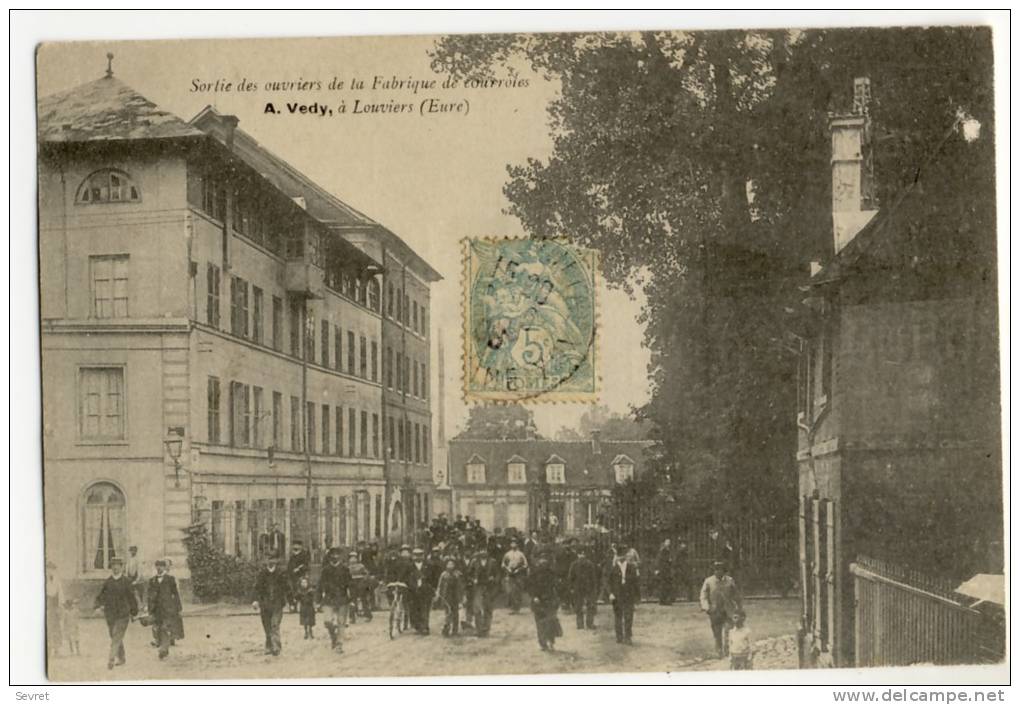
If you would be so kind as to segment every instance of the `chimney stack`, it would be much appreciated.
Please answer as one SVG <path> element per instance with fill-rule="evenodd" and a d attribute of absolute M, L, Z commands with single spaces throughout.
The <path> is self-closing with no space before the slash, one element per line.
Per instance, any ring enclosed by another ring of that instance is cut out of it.
<path fill-rule="evenodd" d="M 234 144 L 235 131 L 239 123 L 239 118 L 233 115 L 223 115 L 221 119 L 222 119 L 225 130 L 224 131 L 224 142 L 227 148 L 232 151 Z"/>
<path fill-rule="evenodd" d="M 870 112 L 871 87 L 869 78 L 856 78 L 854 82 L 853 108 L 850 114 L 830 116 L 829 124 L 832 150 L 831 162 L 832 178 L 832 214 L 834 253 L 838 254 L 870 221 L 877 212 L 877 200 L 875 195 Z"/>
<path fill-rule="evenodd" d="M 591 437 L 592 453 L 595 455 L 600 455 L 601 453 L 600 435 L 601 435 L 599 430 L 593 429 L 591 433 Z"/>

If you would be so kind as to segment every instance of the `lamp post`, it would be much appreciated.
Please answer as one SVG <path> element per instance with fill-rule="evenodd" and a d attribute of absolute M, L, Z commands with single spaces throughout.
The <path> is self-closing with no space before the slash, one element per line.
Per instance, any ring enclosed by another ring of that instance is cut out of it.
<path fill-rule="evenodd" d="M 164 441 L 165 448 L 174 465 L 175 475 L 175 487 L 180 488 L 180 474 L 181 464 L 180 459 L 183 448 L 184 427 L 176 426 L 178 427 L 168 427 L 166 437 Z"/>

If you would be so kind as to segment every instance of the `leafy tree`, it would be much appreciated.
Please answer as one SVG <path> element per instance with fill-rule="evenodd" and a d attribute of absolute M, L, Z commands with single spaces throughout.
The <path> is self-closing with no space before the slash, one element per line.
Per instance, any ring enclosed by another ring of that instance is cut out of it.
<path fill-rule="evenodd" d="M 646 440 L 651 430 L 647 422 L 613 412 L 605 405 L 595 405 L 579 417 L 577 428 L 563 427 L 557 433 L 557 440 L 586 440 L 591 438 L 593 432 L 598 431 L 604 440 Z"/>
<path fill-rule="evenodd" d="M 565 237 L 600 250 L 606 279 L 627 291 L 639 281 L 648 299 L 642 317 L 651 354 L 651 400 L 638 414 L 651 423 L 665 450 L 659 474 L 714 511 L 773 511 L 795 500 L 795 361 L 783 344 L 786 311 L 796 305 L 811 262 L 831 256 L 828 113 L 849 110 L 853 77 L 872 78 L 879 203 L 890 203 L 965 114 L 992 130 L 991 32 L 983 28 L 886 29 L 497 35 L 466 35 L 441 38 L 432 52 L 434 70 L 463 78 L 488 78 L 529 68 L 559 85 L 559 95 L 547 108 L 553 148 L 550 158 L 509 166 L 505 193 L 513 213 L 533 237 Z"/>
<path fill-rule="evenodd" d="M 536 438 L 540 437 L 535 430 L 535 425 L 532 411 L 520 405 L 492 405 L 478 404 L 470 408 L 466 426 L 457 437 L 464 439 L 487 439 L 498 440 Z"/>

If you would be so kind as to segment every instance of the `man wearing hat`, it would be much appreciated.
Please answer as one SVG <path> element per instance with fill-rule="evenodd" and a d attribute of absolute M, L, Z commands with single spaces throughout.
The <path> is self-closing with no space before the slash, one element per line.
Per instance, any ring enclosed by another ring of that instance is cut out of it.
<path fill-rule="evenodd" d="M 371 621 L 372 617 L 369 583 L 370 575 L 366 567 L 359 559 L 359 551 L 349 551 L 348 556 L 348 568 L 351 578 L 349 618 L 352 624 L 356 622 L 358 614 L 360 608 L 367 621 Z"/>
<path fill-rule="evenodd" d="M 257 576 L 255 584 L 255 598 L 252 604 L 253 608 L 259 611 L 265 635 L 265 653 L 278 656 L 282 650 L 280 631 L 284 605 L 290 601 L 290 585 L 287 574 L 278 567 L 279 558 L 272 554 L 268 554 L 264 558 L 262 567 Z"/>
<path fill-rule="evenodd" d="M 126 630 L 131 618 L 138 614 L 138 606 L 130 580 L 123 573 L 124 560 L 119 557 L 112 557 L 110 561 L 111 574 L 103 584 L 95 600 L 95 610 L 103 610 L 111 640 L 107 668 L 111 669 L 126 662 L 126 657 L 123 641 Z"/>
<path fill-rule="evenodd" d="M 521 605 L 521 584 L 527 574 L 528 566 L 528 561 L 524 553 L 520 551 L 518 542 L 516 538 L 510 541 L 510 548 L 502 559 L 502 568 L 507 577 L 507 589 L 509 606 L 513 614 L 519 613 Z"/>
<path fill-rule="evenodd" d="M 532 599 L 532 610 L 535 620 L 537 636 L 540 647 L 544 652 L 554 650 L 556 638 L 562 636 L 563 632 L 557 616 L 559 601 L 556 576 L 550 564 L 548 551 L 540 548 L 533 556 L 535 564 L 527 579 L 527 590 Z"/>
<path fill-rule="evenodd" d="M 470 600 L 468 604 L 468 611 L 473 617 L 477 637 L 487 637 L 490 632 L 494 602 L 499 590 L 502 573 L 499 565 L 496 560 L 491 557 L 486 549 L 478 549 L 467 567 L 466 581 L 470 589 Z"/>
<path fill-rule="evenodd" d="M 573 604 L 576 617 L 577 629 L 594 629 L 599 587 L 599 571 L 594 562 L 588 557 L 589 549 L 584 546 L 580 546 L 577 552 L 577 557 L 569 568 L 566 584 L 571 591 L 574 599 Z"/>
<path fill-rule="evenodd" d="M 701 589 L 700 598 L 701 609 L 708 615 L 719 658 L 725 658 L 728 653 L 728 631 L 732 620 L 742 613 L 742 601 L 734 579 L 727 574 L 725 562 L 717 560 L 713 562 L 713 574 L 706 578 Z"/>
<path fill-rule="evenodd" d="M 420 634 L 427 636 L 430 632 L 430 610 L 437 578 L 433 565 L 425 560 L 424 551 L 420 548 L 415 548 L 412 552 L 412 559 L 408 575 L 409 579 L 408 586 L 409 610 L 411 626 Z"/>
<path fill-rule="evenodd" d="M 184 638 L 181 600 L 175 578 L 168 573 L 168 560 L 160 559 L 155 562 L 156 575 L 151 578 L 147 589 L 148 601 L 148 611 L 156 637 L 160 659 L 165 659 L 169 653 L 170 647 L 176 639 Z"/>
<path fill-rule="evenodd" d="M 331 639 L 331 647 L 338 652 L 342 652 L 343 630 L 347 621 L 351 594 L 351 574 L 348 566 L 344 563 L 341 548 L 332 546 L 328 552 L 321 571 L 319 584 L 320 602 L 326 614 L 324 622 Z"/>
<path fill-rule="evenodd" d="M 632 644 L 632 629 L 635 604 L 640 601 L 640 580 L 637 566 L 629 558 L 627 547 L 619 544 L 616 549 L 618 555 L 608 575 L 608 595 L 614 611 L 616 639 L 617 643 Z"/>

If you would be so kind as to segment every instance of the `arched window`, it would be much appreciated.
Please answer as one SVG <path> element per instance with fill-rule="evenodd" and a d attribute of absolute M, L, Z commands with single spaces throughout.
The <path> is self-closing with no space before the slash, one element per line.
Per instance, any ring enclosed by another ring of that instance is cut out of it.
<path fill-rule="evenodd" d="M 80 204 L 116 202 L 136 202 L 140 200 L 140 192 L 127 173 L 119 170 L 107 168 L 94 172 L 83 181 L 77 192 L 76 202 Z"/>
<path fill-rule="evenodd" d="M 115 557 L 126 558 L 126 503 L 123 493 L 111 483 L 101 482 L 92 485 L 86 490 L 83 501 L 83 566 L 86 571 L 103 570 L 109 569 L 111 559 Z"/>

